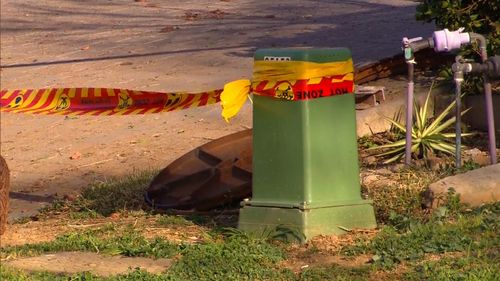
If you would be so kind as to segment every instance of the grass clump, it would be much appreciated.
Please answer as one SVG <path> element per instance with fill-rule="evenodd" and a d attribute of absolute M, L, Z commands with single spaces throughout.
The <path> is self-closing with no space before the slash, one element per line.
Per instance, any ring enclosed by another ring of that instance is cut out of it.
<path fill-rule="evenodd" d="M 133 281 L 137 280 L 146 281 L 155 281 L 168 280 L 165 275 L 158 275 L 149 273 L 146 271 L 138 269 L 133 270 L 126 274 L 122 274 L 108 277 L 101 277 L 94 275 L 89 272 L 85 272 L 68 275 L 59 274 L 48 272 L 25 272 L 0 265 L 0 280 L 19 281 L 91 281 Z"/>
<path fill-rule="evenodd" d="M 35 244 L 28 244 L 20 246 L 14 246 L 2 248 L 1 258 L 9 256 L 13 257 L 32 256 L 44 253 L 66 251 L 84 251 L 109 254 L 112 255 L 120 255 L 132 257 L 152 257 L 156 258 L 163 257 L 171 257 L 179 253 L 181 247 L 159 237 L 149 241 L 137 231 L 129 227 L 121 230 L 110 224 L 110 225 L 97 229 L 88 230 L 81 232 L 72 232 L 58 236 L 54 241 Z"/>
<path fill-rule="evenodd" d="M 91 210 L 103 216 L 108 216 L 113 213 L 124 210 L 135 210 L 148 209 L 149 207 L 144 200 L 144 193 L 151 180 L 157 173 L 157 171 L 150 170 L 141 172 L 134 173 L 128 177 L 123 179 L 114 180 L 97 184 L 84 189 L 79 202 L 83 210 Z"/>
<path fill-rule="evenodd" d="M 109 216 L 114 213 L 121 212 L 131 213 L 138 211 L 151 210 L 151 207 L 144 201 L 144 193 L 152 179 L 158 172 L 154 170 L 144 170 L 146 171 L 135 172 L 124 178 L 116 178 L 93 184 L 83 189 L 80 195 L 74 201 L 60 200 L 55 200 L 51 205 L 41 209 L 37 217 L 41 218 L 64 213 L 68 214 L 70 219 L 91 219 L 105 217 Z"/>
<path fill-rule="evenodd" d="M 393 214 L 403 215 L 401 216 L 418 218 L 423 216 L 422 203 L 423 205 L 421 194 L 429 184 L 449 174 L 449 171 L 442 170 L 436 171 L 423 168 L 419 169 L 409 168 L 405 168 L 397 172 L 391 174 L 387 179 L 387 184 L 376 186 L 362 186 L 362 192 L 373 200 L 374 208 L 378 223 L 389 223 Z"/>
<path fill-rule="evenodd" d="M 290 280 L 290 276 L 291 272 L 283 272 L 276 264 L 285 258 L 285 254 L 283 250 L 276 246 L 261 240 L 245 238 L 241 236 L 234 236 L 226 239 L 221 243 L 215 243 L 195 245 L 186 248 L 182 253 L 182 258 L 170 268 L 168 275 L 171 280 Z"/>
<path fill-rule="evenodd" d="M 473 281 L 495 281 L 500 280 L 500 271 L 498 265 L 500 261 L 497 252 L 496 257 L 489 259 L 473 257 L 445 258 L 438 261 L 429 261 L 415 267 L 405 275 L 405 279 L 411 281 L 430 280 L 434 280 L 438 281 L 442 280 L 451 281 L 460 281 L 464 280 Z"/>
<path fill-rule="evenodd" d="M 343 249 L 344 254 L 355 255 L 365 253 L 373 253 L 372 259 L 375 265 L 385 268 L 391 268 L 403 262 L 410 262 L 424 259 L 427 254 L 445 254 L 451 252 L 481 253 L 488 249 L 498 249 L 500 245 L 500 240 L 497 236 L 499 224 L 500 204 L 497 203 L 478 209 L 469 214 L 457 214 L 453 218 L 440 211 L 431 219 L 426 222 L 414 220 L 405 227 L 395 226 L 387 226 L 371 241 L 363 241 L 353 246 L 349 246 Z"/>
<path fill-rule="evenodd" d="M 157 225 L 162 226 L 173 226 L 171 225 L 180 226 L 187 226 L 194 225 L 194 223 L 186 219 L 185 217 L 176 215 L 163 215 L 159 216 L 156 222 Z"/>
<path fill-rule="evenodd" d="M 369 267 L 353 268 L 347 268 L 336 265 L 334 265 L 327 267 L 318 267 L 307 269 L 301 272 L 297 280 L 304 281 L 319 281 L 323 280 L 328 281 L 332 280 L 341 281 L 360 281 L 367 280 L 369 276 L 370 272 Z"/>

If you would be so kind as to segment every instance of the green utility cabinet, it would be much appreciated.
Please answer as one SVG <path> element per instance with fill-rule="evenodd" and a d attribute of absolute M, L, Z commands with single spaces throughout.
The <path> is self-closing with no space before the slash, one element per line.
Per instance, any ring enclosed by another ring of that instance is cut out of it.
<path fill-rule="evenodd" d="M 361 198 L 359 174 L 354 96 L 351 92 L 302 100 L 286 100 L 263 95 L 253 95 L 253 196 L 250 200 L 243 201 L 239 219 L 239 229 L 251 232 L 269 231 L 278 228 L 289 229 L 291 233 L 299 234 L 299 240 L 305 241 L 319 234 L 340 234 L 351 228 L 375 228 L 376 224 L 372 202 Z M 280 67 L 276 62 L 301 61 L 318 63 L 345 62 L 352 64 L 350 50 L 343 48 L 332 49 L 270 49 L 258 50 L 255 55 L 255 61 L 272 60 L 275 66 Z M 294 93 L 307 92 L 323 87 L 325 92 L 336 85 L 310 85 L 293 80 L 290 84 Z"/>

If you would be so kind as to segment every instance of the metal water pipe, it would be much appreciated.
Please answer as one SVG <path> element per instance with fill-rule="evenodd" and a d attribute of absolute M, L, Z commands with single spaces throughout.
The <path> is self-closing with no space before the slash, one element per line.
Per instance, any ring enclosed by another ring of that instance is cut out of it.
<path fill-rule="evenodd" d="M 484 79 L 489 82 L 489 78 L 500 78 L 500 56 L 495 56 L 488 59 L 482 63 L 471 63 L 459 56 L 457 56 L 456 61 L 452 66 L 452 70 L 454 74 L 456 106 L 456 149 L 455 153 L 456 159 L 456 166 L 461 168 L 461 91 L 461 87 L 463 80 L 464 73 L 473 73 L 482 74 Z M 488 95 L 489 95 L 491 104 L 490 105 L 492 108 L 488 109 L 488 104 L 486 104 L 487 109 L 490 158 L 491 165 L 496 163 L 496 150 L 493 112 L 493 108 L 491 98 L 491 83 L 490 85 L 490 93 L 488 94 L 485 87 L 486 103 L 488 102 Z M 490 136 L 491 129 L 493 132 L 493 136 Z M 493 148 L 491 147 L 493 143 Z"/>
<path fill-rule="evenodd" d="M 455 151 L 455 163 L 457 168 L 461 168 L 461 87 L 464 80 L 464 70 L 468 72 L 467 65 L 463 64 L 462 57 L 458 55 L 455 59 L 455 63 L 452 66 L 453 75 L 455 84 L 455 119 L 455 146 L 456 144 Z"/>
<path fill-rule="evenodd" d="M 414 66 L 416 63 L 414 53 L 423 49 L 429 48 L 433 48 L 434 44 L 433 38 L 424 39 L 421 37 L 409 39 L 405 37 L 402 42 L 403 45 L 404 57 L 408 67 L 408 83 L 406 99 L 406 132 L 405 155 L 405 164 L 409 165 L 411 162 L 412 133 L 413 115 L 414 73 Z"/>
<path fill-rule="evenodd" d="M 412 136 L 413 118 L 413 105 L 414 83 L 414 64 L 416 64 L 414 53 L 427 48 L 432 48 L 437 52 L 450 52 L 459 49 L 462 45 L 470 44 L 471 38 L 468 33 L 464 33 L 462 28 L 456 31 L 450 31 L 446 29 L 434 32 L 432 38 L 423 39 L 422 37 L 409 39 L 405 37 L 403 40 L 403 46 L 404 56 L 408 66 L 408 83 L 406 105 L 406 133 L 405 156 L 405 164 L 411 164 Z"/>
<path fill-rule="evenodd" d="M 496 149 L 495 128 L 494 121 L 494 117 L 492 95 L 492 91 L 491 84 L 489 81 L 489 76 L 487 72 L 483 72 L 483 83 L 485 98 L 486 113 L 488 132 L 489 148 L 490 160 L 490 164 L 497 164 Z M 469 33 L 471 40 L 478 41 L 479 45 L 481 59 L 483 64 L 487 62 L 488 59 L 486 47 L 486 41 L 485 37 L 479 34 L 473 33 Z"/>

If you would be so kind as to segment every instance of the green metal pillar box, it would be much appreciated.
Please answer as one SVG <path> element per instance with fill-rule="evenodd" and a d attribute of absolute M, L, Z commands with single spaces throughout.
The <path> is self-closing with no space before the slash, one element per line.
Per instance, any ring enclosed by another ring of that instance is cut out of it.
<path fill-rule="evenodd" d="M 359 175 L 356 129 L 355 106 L 351 70 L 348 74 L 344 73 L 318 78 L 263 82 L 253 86 L 255 92 L 261 91 L 273 96 L 253 95 L 253 199 L 242 202 L 239 220 L 239 229 L 251 232 L 260 232 L 281 227 L 299 231 L 302 242 L 320 234 L 340 234 L 351 228 L 375 228 L 376 224 L 372 202 L 361 198 Z M 321 68 L 337 67 L 336 63 L 352 68 L 351 52 L 343 47 L 330 49 L 268 49 L 258 50 L 255 54 L 255 62 L 261 65 L 267 61 L 272 62 L 272 66 L 279 68 L 281 63 L 288 68 L 291 62 L 300 69 L 294 69 L 299 73 L 321 73 Z"/>

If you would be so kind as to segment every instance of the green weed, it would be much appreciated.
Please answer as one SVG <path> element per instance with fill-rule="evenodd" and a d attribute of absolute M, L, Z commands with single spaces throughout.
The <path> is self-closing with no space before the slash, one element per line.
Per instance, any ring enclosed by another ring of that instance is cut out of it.
<path fill-rule="evenodd" d="M 145 203 L 143 195 L 152 178 L 157 172 L 153 170 L 143 171 L 144 172 L 135 173 L 124 179 L 113 180 L 93 185 L 84 189 L 78 202 L 75 202 L 75 206 L 81 205 L 79 211 L 85 211 L 90 210 L 104 216 L 108 216 L 113 213 L 125 210 L 136 210 L 147 209 L 150 207 Z"/>
<path fill-rule="evenodd" d="M 87 272 L 78 273 L 69 275 L 58 274 L 49 272 L 26 272 L 10 268 L 0 265 L 0 280 L 19 281 L 133 281 L 137 280 L 146 281 L 153 281 L 170 280 L 164 275 L 155 275 L 139 269 L 136 269 L 128 273 L 109 277 L 100 277 Z"/>
<path fill-rule="evenodd" d="M 57 237 L 54 241 L 35 244 L 28 244 L 20 246 L 14 246 L 2 248 L 1 258 L 9 256 L 13 257 L 26 256 L 35 256 L 43 253 L 65 251 L 85 251 L 109 254 L 113 255 L 155 257 L 155 258 L 164 257 L 171 257 L 179 253 L 180 249 L 178 245 L 173 244 L 161 238 L 156 238 L 152 240 L 147 240 L 138 232 L 129 227 L 122 230 L 117 229 L 115 225 L 110 225 L 97 229 L 82 231 L 84 232 L 72 232 Z"/>
<path fill-rule="evenodd" d="M 156 222 L 158 226 L 173 226 L 171 225 L 180 226 L 186 226 L 193 225 L 193 223 L 182 216 L 170 215 L 163 215 L 159 216 Z"/>
<path fill-rule="evenodd" d="M 454 258 L 445 258 L 438 261 L 426 262 L 420 265 L 415 266 L 412 271 L 405 275 L 405 279 L 411 281 L 429 280 L 442 281 L 460 281 L 464 280 L 471 281 L 495 281 L 500 279 L 500 273 L 498 265 L 500 261 L 497 254 L 496 258 L 490 259 L 468 257 Z"/>
<path fill-rule="evenodd" d="M 364 136 L 357 139 L 359 148 L 364 149 L 368 149 L 374 147 L 378 146 L 377 145 L 373 140 L 374 139 L 370 136 Z"/>
<path fill-rule="evenodd" d="M 343 253 L 350 255 L 355 255 L 363 253 L 372 253 L 374 263 L 384 268 L 391 268 L 404 261 L 414 261 L 423 259 L 428 254 L 442 254 L 450 252 L 483 252 L 487 249 L 498 248 L 500 245 L 500 241 L 496 234 L 498 232 L 500 208 L 498 203 L 481 208 L 470 214 L 462 214 L 453 219 L 444 215 L 435 216 L 425 223 L 411 219 L 404 228 L 398 225 L 385 227 L 372 241 L 362 241 L 355 245 L 344 248 Z"/>
<path fill-rule="evenodd" d="M 281 278 L 282 273 L 276 264 L 284 259 L 285 255 L 282 249 L 268 243 L 259 240 L 247 239 L 240 236 L 233 238 L 229 237 L 222 243 L 214 243 L 198 245 L 194 245 L 186 248 L 182 253 L 182 258 L 169 269 L 168 276 L 173 280 L 290 280 Z"/>
<path fill-rule="evenodd" d="M 360 281 L 367 280 L 370 272 L 369 267 L 353 268 L 347 268 L 336 265 L 333 265 L 328 267 L 319 267 L 309 268 L 301 272 L 299 276 L 298 280 L 303 281 L 318 281 L 322 280 L 351 281 Z"/>

